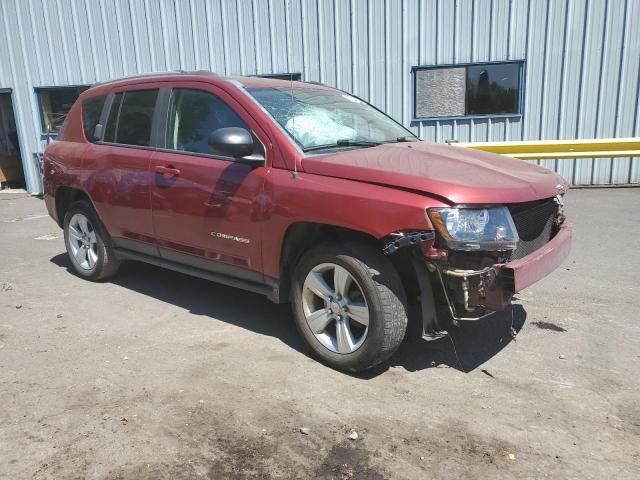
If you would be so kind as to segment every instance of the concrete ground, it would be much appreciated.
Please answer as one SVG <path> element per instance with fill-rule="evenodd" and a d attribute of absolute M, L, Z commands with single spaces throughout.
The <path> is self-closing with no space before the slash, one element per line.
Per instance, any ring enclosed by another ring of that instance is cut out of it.
<path fill-rule="evenodd" d="M 100 284 L 82 280 L 70 273 L 59 228 L 47 217 L 42 200 L 14 193 L 0 196 L 0 477 L 8 479 L 35 478 L 149 479 L 162 478 L 338 478 L 342 479 L 489 478 L 640 479 L 640 213 L 640 189 L 574 190 L 567 195 L 568 215 L 576 224 L 573 253 L 563 267 L 519 296 L 514 312 L 514 326 L 520 331 L 514 343 L 508 335 L 511 319 L 507 313 L 470 325 L 437 342 L 405 342 L 390 363 L 365 375 L 351 376 L 329 369 L 311 359 L 294 330 L 288 306 L 276 306 L 259 296 L 140 264 L 129 264 L 114 281 Z M 348 438 L 353 429 L 359 435 L 355 441 Z"/>

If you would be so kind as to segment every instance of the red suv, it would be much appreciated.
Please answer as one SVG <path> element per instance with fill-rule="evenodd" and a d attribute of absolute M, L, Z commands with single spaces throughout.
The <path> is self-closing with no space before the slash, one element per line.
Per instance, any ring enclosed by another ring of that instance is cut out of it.
<path fill-rule="evenodd" d="M 443 144 L 426 143 L 373 106 L 348 93 L 317 84 L 254 78 L 226 78 L 204 72 L 144 76 L 99 84 L 84 92 L 70 111 L 59 136 L 45 151 L 45 201 L 50 214 L 64 230 L 65 245 L 75 272 L 88 280 L 102 280 L 116 273 L 122 260 L 138 260 L 259 293 L 278 303 L 291 302 L 298 329 L 317 358 L 334 368 L 361 371 L 387 359 L 404 339 L 410 304 L 418 305 L 423 338 L 432 338 L 453 322 L 475 320 L 508 306 L 513 295 L 553 271 L 569 253 L 572 231 L 563 214 L 562 197 L 568 185 L 560 176 L 539 166 L 501 156 Z"/>

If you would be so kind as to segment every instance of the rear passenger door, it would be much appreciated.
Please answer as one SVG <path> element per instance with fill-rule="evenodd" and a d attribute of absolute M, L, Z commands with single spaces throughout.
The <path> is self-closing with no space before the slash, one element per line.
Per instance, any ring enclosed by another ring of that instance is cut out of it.
<path fill-rule="evenodd" d="M 154 234 L 151 213 L 151 187 L 153 176 L 149 169 L 149 164 L 155 139 L 153 133 L 157 105 L 161 103 L 161 90 L 157 88 L 144 88 L 115 92 L 109 97 L 103 125 L 102 139 L 92 146 L 87 155 L 88 161 L 92 162 L 93 178 L 89 180 L 93 190 L 92 198 L 98 198 L 102 201 L 101 214 L 116 246 L 154 255 L 158 254 L 157 248 L 154 244 Z"/>
<path fill-rule="evenodd" d="M 260 202 L 266 169 L 238 162 L 222 153 L 211 150 L 208 144 L 208 137 L 215 129 L 229 127 L 242 127 L 252 132 L 257 140 L 258 155 L 265 155 L 264 148 L 256 133 L 260 128 L 226 92 L 212 85 L 195 82 L 182 82 L 173 88 L 168 106 L 164 149 L 155 153 L 151 160 L 151 169 L 155 177 L 152 194 L 153 223 L 161 254 L 164 258 L 199 268 L 257 282 L 263 281 L 260 236 Z"/>

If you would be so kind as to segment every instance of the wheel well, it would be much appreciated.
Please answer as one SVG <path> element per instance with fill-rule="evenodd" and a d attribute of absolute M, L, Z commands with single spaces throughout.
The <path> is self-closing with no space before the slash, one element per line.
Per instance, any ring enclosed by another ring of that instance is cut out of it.
<path fill-rule="evenodd" d="M 70 187 L 59 187 L 56 191 L 55 199 L 56 211 L 59 226 L 63 226 L 65 214 L 72 204 L 79 200 L 83 199 L 90 200 L 86 193 L 78 189 Z"/>
<path fill-rule="evenodd" d="M 280 263 L 280 278 L 279 293 L 281 302 L 289 302 L 289 296 L 291 276 L 294 267 L 303 254 L 315 245 L 325 242 L 334 241 L 342 242 L 347 241 L 355 241 L 370 244 L 382 251 L 382 244 L 378 239 L 364 232 L 349 229 L 332 225 L 306 222 L 301 222 L 291 225 L 285 234 Z M 415 291 L 417 284 L 407 248 L 407 251 L 397 253 L 388 257 L 399 273 L 406 291 L 409 296 Z"/>
<path fill-rule="evenodd" d="M 280 283 L 279 290 L 281 302 L 288 302 L 292 270 L 298 261 L 304 253 L 314 246 L 324 242 L 335 241 L 357 241 L 379 246 L 378 239 L 366 233 L 332 225 L 307 222 L 299 222 L 290 226 L 285 235 L 280 260 Z"/>
<path fill-rule="evenodd" d="M 276 302 L 282 303 L 290 301 L 291 274 L 296 264 L 303 254 L 317 244 L 330 241 L 356 241 L 370 244 L 380 249 L 382 254 L 382 243 L 374 237 L 364 232 L 323 224 L 302 222 L 291 225 L 286 233 L 283 245 L 280 266 L 281 274 Z M 417 299 L 420 293 L 416 274 L 411 261 L 411 249 L 404 249 L 388 256 L 398 272 L 405 290 L 410 309 L 420 308 Z M 420 316 L 412 312 L 409 319 L 409 327 L 417 332 L 421 329 Z"/>

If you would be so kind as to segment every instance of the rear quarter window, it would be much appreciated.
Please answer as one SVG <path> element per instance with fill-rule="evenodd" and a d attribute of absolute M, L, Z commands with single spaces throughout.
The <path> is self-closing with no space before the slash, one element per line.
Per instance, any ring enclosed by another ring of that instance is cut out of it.
<path fill-rule="evenodd" d="M 103 108 L 106 100 L 106 96 L 98 96 L 84 101 L 82 105 L 82 119 L 84 134 L 87 139 L 91 142 L 95 142 L 100 139 L 96 136 L 96 127 L 99 123 Z"/>

